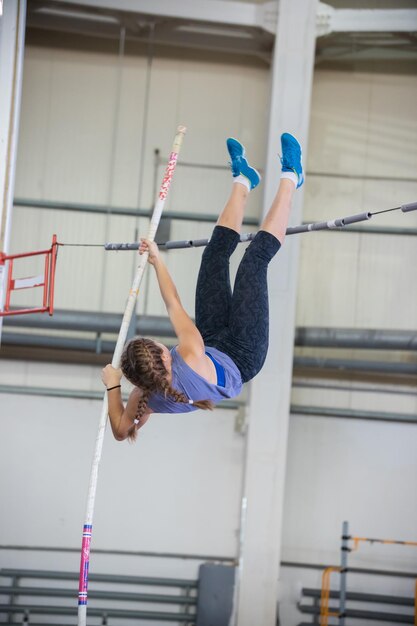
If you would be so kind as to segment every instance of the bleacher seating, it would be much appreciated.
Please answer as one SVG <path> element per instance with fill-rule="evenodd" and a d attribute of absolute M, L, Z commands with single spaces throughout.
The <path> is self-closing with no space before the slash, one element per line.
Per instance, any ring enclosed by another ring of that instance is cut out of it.
<path fill-rule="evenodd" d="M 345 613 L 346 618 L 362 620 L 370 620 L 378 622 L 387 623 L 391 626 L 395 626 L 401 624 L 415 624 L 413 608 L 414 606 L 414 598 L 408 598 L 391 595 L 386 595 L 357 592 L 350 591 L 346 595 L 347 607 Z M 298 608 L 303 614 L 308 614 L 314 616 L 310 625 L 319 624 L 321 589 L 303 588 Z M 387 604 L 391 607 L 400 606 L 407 607 L 411 607 L 411 611 L 403 614 L 397 614 L 391 611 L 387 611 Z M 330 606 L 330 610 L 337 612 L 339 596 L 339 592 L 334 590 L 330 592 L 330 600 L 336 600 Z M 361 608 L 354 608 L 348 605 L 363 603 L 370 604 L 374 607 L 380 605 L 382 610 Z M 308 623 L 304 622 L 297 626 L 308 626 Z"/>
<path fill-rule="evenodd" d="M 195 609 L 197 602 L 197 580 L 135 576 L 98 574 L 91 574 L 89 578 L 90 586 L 88 615 L 99 619 L 96 623 L 110 626 L 115 623 L 112 618 L 136 620 L 138 619 L 179 623 L 191 626 L 195 625 Z M 0 617 L 6 617 L 8 621 L 0 624 L 20 622 L 35 626 L 54 626 L 50 622 L 44 623 L 41 619 L 47 617 L 77 616 L 77 601 L 78 573 L 20 569 L 0 569 L 0 598 L 7 598 L 0 602 Z M 163 593 L 143 592 L 142 587 L 161 588 Z M 66 586 L 57 586 L 57 581 L 69 582 Z"/>

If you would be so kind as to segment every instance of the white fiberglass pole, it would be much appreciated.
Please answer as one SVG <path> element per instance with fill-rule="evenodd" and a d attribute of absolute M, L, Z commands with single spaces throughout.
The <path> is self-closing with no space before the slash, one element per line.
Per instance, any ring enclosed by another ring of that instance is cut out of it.
<path fill-rule="evenodd" d="M 102 408 L 91 471 L 87 502 L 87 506 L 85 522 L 83 529 L 81 555 L 78 602 L 78 626 L 86 626 L 88 590 L 88 579 L 90 546 L 92 534 L 92 525 L 98 476 L 98 472 L 108 414 L 108 404 L 107 395 L 105 392 Z M 157 230 L 173 175 L 183 138 L 186 130 L 184 126 L 179 126 L 177 130 L 169 160 L 154 209 L 148 232 L 147 239 L 153 241 Z M 141 256 L 128 298 L 114 353 L 112 361 L 113 367 L 118 368 L 126 339 L 130 322 L 134 309 L 140 285 L 148 259 L 148 254 L 146 253 Z"/>

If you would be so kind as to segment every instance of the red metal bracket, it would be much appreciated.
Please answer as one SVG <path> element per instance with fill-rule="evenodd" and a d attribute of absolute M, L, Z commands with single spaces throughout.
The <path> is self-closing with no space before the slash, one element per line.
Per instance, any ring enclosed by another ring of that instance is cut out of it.
<path fill-rule="evenodd" d="M 53 313 L 53 308 L 56 262 L 58 249 L 57 236 L 53 235 L 50 249 L 12 255 L 6 255 L 0 251 L 0 265 L 4 265 L 8 262 L 8 268 L 6 284 L 6 295 L 5 299 L 4 310 L 0 312 L 0 317 L 33 313 L 37 313 L 48 312 L 51 316 Z M 36 287 L 43 287 L 43 300 L 42 307 L 16 309 L 10 310 L 10 301 L 12 291 Z M 44 274 L 38 277 L 18 278 L 13 278 L 13 268 L 15 259 L 24 258 L 45 255 Z"/>

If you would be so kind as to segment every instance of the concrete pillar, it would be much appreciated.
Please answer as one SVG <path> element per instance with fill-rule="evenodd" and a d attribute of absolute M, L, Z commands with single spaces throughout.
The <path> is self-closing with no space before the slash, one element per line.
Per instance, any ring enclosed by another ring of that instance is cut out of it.
<path fill-rule="evenodd" d="M 26 0 L 7 0 L 3 4 L 3 13 L 0 17 L 0 251 L 8 253 L 11 228 L 11 219 L 13 204 L 15 169 L 20 107 L 26 12 Z M 0 310 L 3 306 L 4 300 L 3 288 L 4 284 L 5 266 L 0 266 Z M 1 317 L 0 319 L 0 333 L 1 331 Z"/>
<path fill-rule="evenodd" d="M 284 247 L 271 264 L 269 272 L 270 314 L 270 341 L 268 358 L 262 371 L 251 383 L 243 503 L 243 516 L 237 598 L 237 626 L 276 626 L 283 509 L 283 501 L 295 324 L 295 308 L 299 239 L 295 236 L 286 239 Z M 275 48 L 271 73 L 271 102 L 266 173 L 264 183 L 265 194 L 264 211 L 268 209 L 277 189 L 280 166 L 277 155 L 280 151 L 280 134 L 285 131 L 295 134 L 306 152 L 310 111 L 310 102 L 315 50 L 315 25 L 317 6 L 316 0 L 280 0 Z M 300 223 L 303 193 L 303 187 L 295 195 L 292 224 Z"/>

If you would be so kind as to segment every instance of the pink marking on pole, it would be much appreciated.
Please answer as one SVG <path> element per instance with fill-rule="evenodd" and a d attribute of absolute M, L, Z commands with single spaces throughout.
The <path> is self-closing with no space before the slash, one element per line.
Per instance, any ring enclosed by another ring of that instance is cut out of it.
<path fill-rule="evenodd" d="M 159 194 L 159 199 L 164 201 L 167 195 L 172 178 L 175 168 L 178 157 L 178 153 L 172 152 L 170 155 L 169 160 L 161 186 Z"/>
<path fill-rule="evenodd" d="M 78 605 L 87 605 L 88 580 L 89 560 L 92 531 L 92 525 L 84 525 L 82 539 L 81 558 L 79 582 Z"/>

